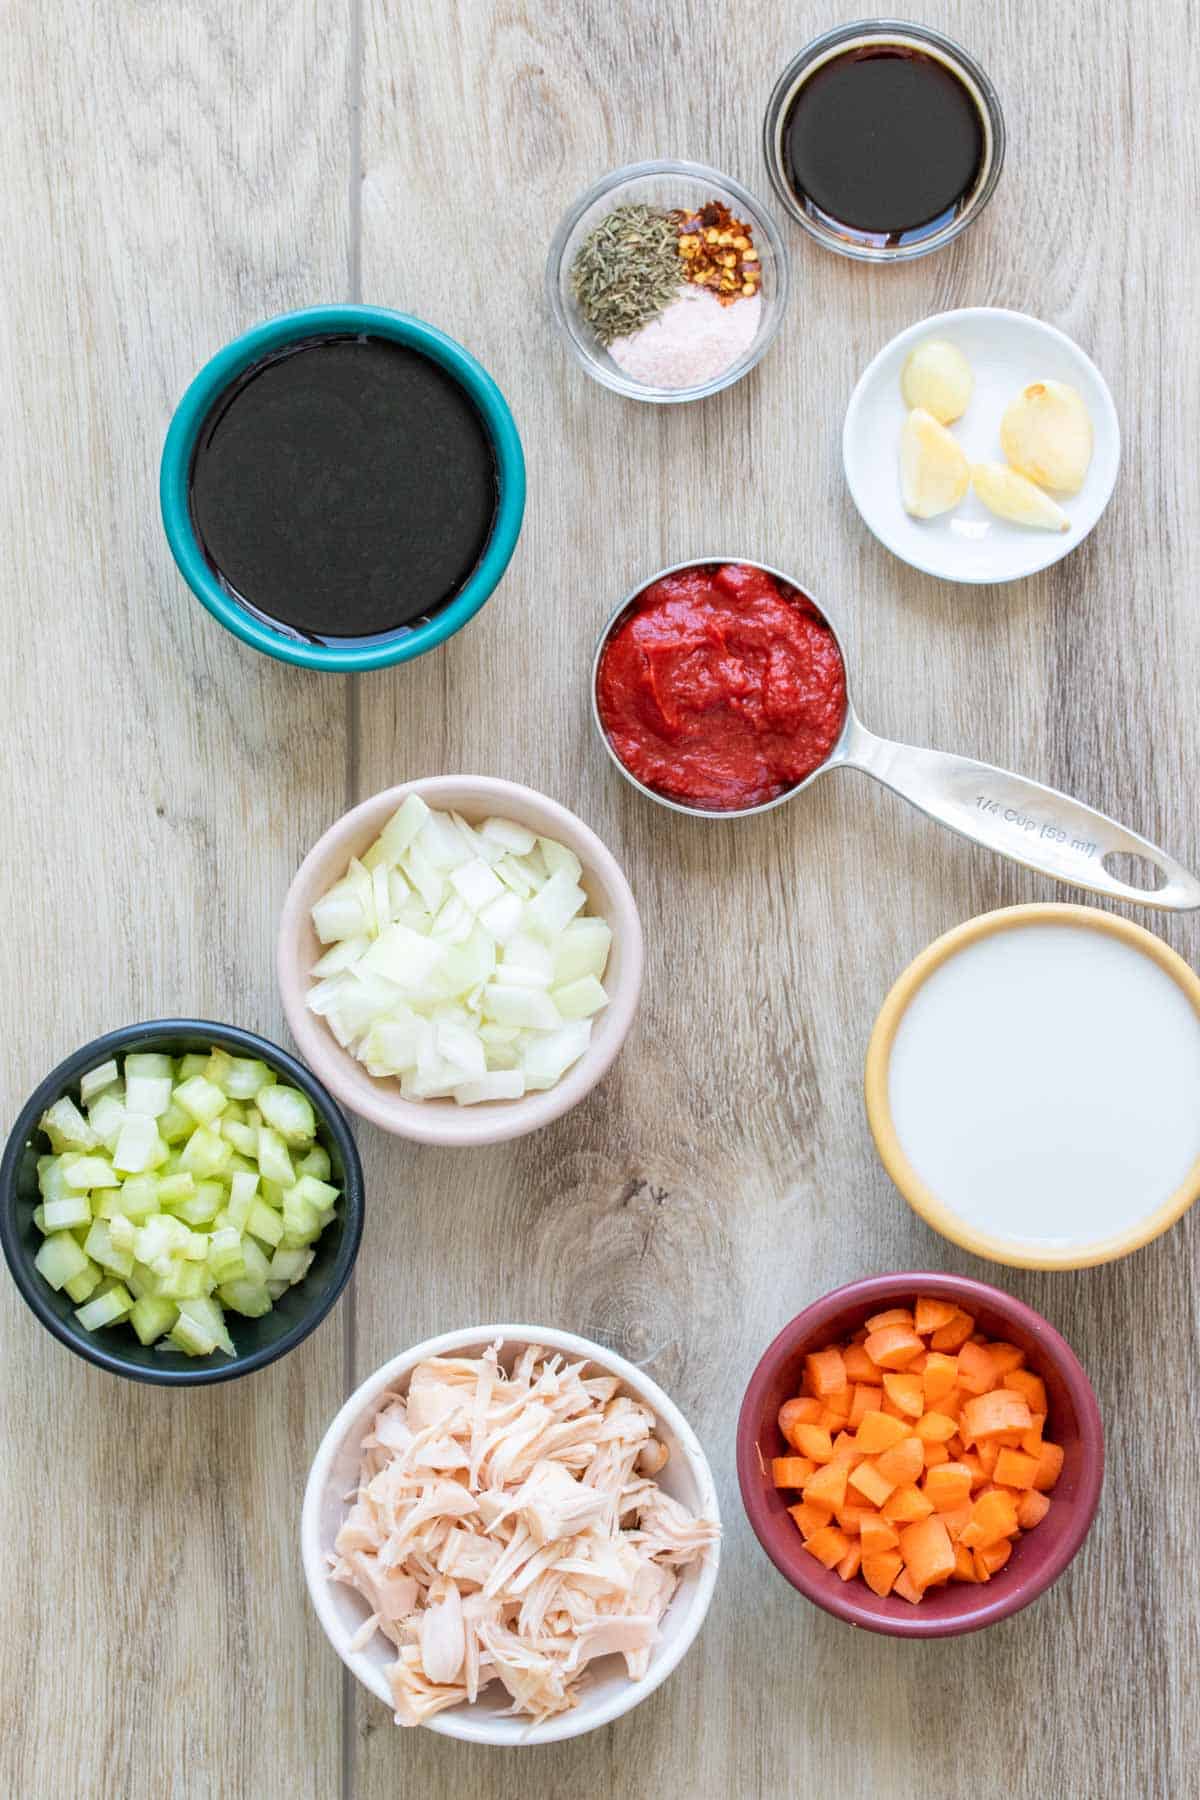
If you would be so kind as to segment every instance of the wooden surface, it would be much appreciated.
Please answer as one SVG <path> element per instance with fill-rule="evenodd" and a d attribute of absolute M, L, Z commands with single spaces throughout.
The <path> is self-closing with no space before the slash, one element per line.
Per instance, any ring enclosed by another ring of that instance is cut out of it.
<path fill-rule="evenodd" d="M 177 1396 L 108 1379 L 54 1344 L 3 1282 L 0 1529 L 7 1550 L 0 1659 L 0 1791 L 16 1800 L 186 1800 L 752 1796 L 1183 1796 L 1197 1781 L 1196 1215 L 1126 1263 L 1077 1275 L 1023 1275 L 972 1262 L 913 1219 L 876 1163 L 859 1092 L 874 1011 L 900 967 L 940 930 L 994 905 L 1051 896 L 1050 885 L 964 846 L 861 778 L 843 774 L 761 821 L 711 829 L 667 816 L 620 783 L 594 745 L 583 685 L 596 631 L 621 592 L 667 560 L 727 548 L 791 568 L 837 611 L 865 720 L 879 730 L 1005 763 L 1082 795 L 1197 864 L 1200 355 L 1186 312 L 1197 291 L 1194 8 L 1180 0 L 1131 7 L 926 0 L 921 16 L 966 41 L 999 87 L 1010 129 L 1009 164 L 985 219 L 947 252 L 903 269 L 870 271 L 822 253 L 789 227 L 794 297 L 781 339 L 749 381 L 698 408 L 638 408 L 588 383 L 555 342 L 540 290 L 546 239 L 571 198 L 608 166 L 657 153 L 713 161 L 767 196 L 758 144 L 762 107 L 785 55 L 839 17 L 812 3 L 576 0 L 251 0 L 251 5 L 13 0 L 0 61 L 4 593 L 0 679 L 7 736 L 3 1093 L 9 1115 L 49 1066 L 86 1037 L 138 1017 L 193 1011 L 284 1035 L 270 961 L 275 915 L 298 858 L 343 806 L 405 776 L 469 769 L 530 781 L 582 813 L 625 864 L 644 913 L 649 957 L 643 1008 L 622 1060 L 589 1102 L 538 1137 L 477 1155 L 411 1149 L 363 1127 L 370 1210 L 353 1293 L 302 1349 L 256 1378 Z M 668 1684 L 619 1725 L 555 1749 L 501 1755 L 398 1729 L 342 1672 L 308 1608 L 295 1551 L 299 1497 L 310 1457 L 341 1395 L 386 1357 L 432 1331 L 503 1316 L 562 1324 L 644 1361 L 692 1419 L 716 1466 L 728 1534 L 720 1583 L 704 1636 Z M 979 1637 L 913 1647 L 854 1635 L 801 1601 L 770 1568 L 742 1520 L 733 1471 L 733 1430 L 743 1385 L 764 1344 L 808 1299 L 859 1273 L 925 1265 L 996 1278 L 1063 1329 L 1095 1380 L 1108 1428 L 1111 1473 L 1092 1538 L 1052 1596 Z M 350 681 L 300 673 L 247 652 L 192 603 L 172 567 L 156 514 L 157 457 L 170 411 L 199 362 L 250 322 L 301 303 L 361 297 L 433 318 L 483 358 L 512 400 L 530 463 L 527 526 L 503 589 L 467 632 L 411 668 Z M 1115 502 L 1086 546 L 1045 576 L 1003 590 L 945 588 L 896 564 L 860 526 L 839 472 L 839 420 L 857 372 L 895 331 L 928 313 L 971 302 L 1029 309 L 1073 334 L 1110 379 L 1126 451 Z M 1197 927 L 1176 919 L 1156 928 L 1195 962 Z"/>

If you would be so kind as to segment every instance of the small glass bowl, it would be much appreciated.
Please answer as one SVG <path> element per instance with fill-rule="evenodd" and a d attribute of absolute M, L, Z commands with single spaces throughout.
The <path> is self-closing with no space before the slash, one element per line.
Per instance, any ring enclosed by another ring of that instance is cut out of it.
<path fill-rule="evenodd" d="M 819 244 L 849 258 L 872 263 L 905 262 L 938 250 L 961 234 L 978 217 L 993 193 L 1003 166 L 1006 138 L 1003 116 L 997 93 L 980 65 L 953 40 L 926 26 L 890 19 L 862 20 L 831 29 L 809 43 L 785 67 L 772 92 L 764 120 L 763 149 L 770 181 L 782 206 Z M 889 242 L 883 234 L 845 235 L 819 211 L 806 209 L 787 177 L 783 147 L 783 131 L 791 104 L 801 86 L 821 65 L 850 48 L 874 43 L 903 45 L 930 54 L 946 65 L 972 94 L 983 122 L 985 141 L 983 172 L 965 206 L 939 231 L 907 241 Z"/>
<path fill-rule="evenodd" d="M 577 361 L 591 377 L 610 389 L 634 399 L 659 404 L 671 404 L 700 399 L 732 385 L 757 364 L 776 336 L 786 308 L 789 278 L 786 247 L 772 218 L 743 186 L 714 169 L 689 161 L 653 160 L 618 168 L 602 178 L 573 204 L 555 232 L 547 260 L 546 289 L 551 311 Z M 683 388 L 656 387 L 633 380 L 618 367 L 584 320 L 571 291 L 570 272 L 583 238 L 605 215 L 619 205 L 633 203 L 694 209 L 714 200 L 722 203 L 752 226 L 763 274 L 760 290 L 762 308 L 759 329 L 748 349 L 722 375 L 704 383 Z"/>

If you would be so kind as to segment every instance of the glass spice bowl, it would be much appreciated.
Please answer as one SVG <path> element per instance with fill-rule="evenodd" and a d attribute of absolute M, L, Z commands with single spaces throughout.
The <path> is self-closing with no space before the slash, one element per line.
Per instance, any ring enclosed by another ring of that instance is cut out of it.
<path fill-rule="evenodd" d="M 677 160 L 651 160 L 619 168 L 604 176 L 575 201 L 556 230 L 550 247 L 546 271 L 546 288 L 550 309 L 572 354 L 588 375 L 616 393 L 655 404 L 672 404 L 700 399 L 734 384 L 756 365 L 776 337 L 787 305 L 789 279 L 787 251 L 773 219 L 753 196 L 735 180 L 705 165 Z M 748 349 L 719 376 L 691 387 L 669 388 L 642 384 L 620 369 L 584 320 L 571 289 L 571 268 L 584 238 L 612 209 L 624 204 L 639 203 L 694 211 L 716 200 L 750 225 L 762 270 L 760 325 Z"/>

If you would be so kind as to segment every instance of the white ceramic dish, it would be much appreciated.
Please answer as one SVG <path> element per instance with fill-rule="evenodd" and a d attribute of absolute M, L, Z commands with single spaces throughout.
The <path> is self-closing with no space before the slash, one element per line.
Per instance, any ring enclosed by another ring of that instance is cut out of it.
<path fill-rule="evenodd" d="M 1124 918 L 1090 907 L 1038 903 L 981 915 L 937 939 L 904 972 L 886 1000 L 871 1037 L 866 1068 L 866 1108 L 877 1147 L 892 1179 L 929 1224 L 970 1252 L 1017 1267 L 1078 1268 L 1124 1256 L 1168 1228 L 1200 1193 L 1200 979 L 1164 941 Z"/>
<path fill-rule="evenodd" d="M 412 781 L 379 793 L 339 818 L 312 848 L 297 871 L 284 902 L 277 941 L 277 974 L 285 1015 L 303 1059 L 346 1107 L 384 1130 L 418 1142 L 455 1147 L 491 1144 L 517 1137 L 550 1123 L 583 1098 L 607 1071 L 619 1051 L 636 1012 L 643 970 L 643 940 L 637 908 L 626 878 L 608 849 L 575 814 L 534 790 L 498 778 L 452 775 Z M 403 1097 L 397 1080 L 374 1078 L 306 1006 L 311 971 L 322 950 L 311 922 L 311 906 L 345 871 L 351 857 L 362 856 L 409 793 L 417 793 L 432 809 L 455 809 L 476 824 L 491 815 L 503 815 L 568 846 L 581 860 L 589 914 L 606 919 L 614 935 L 604 979 L 610 1002 L 595 1016 L 592 1039 L 585 1053 L 552 1088 L 513 1099 L 461 1107 L 448 1098 L 414 1102 Z"/>
<path fill-rule="evenodd" d="M 394 1658 L 391 1645 L 378 1634 L 366 1648 L 352 1652 L 349 1643 L 368 1615 L 366 1604 L 352 1588 L 329 1580 L 327 1558 L 346 1510 L 346 1497 L 357 1485 L 360 1442 L 385 1392 L 403 1391 L 415 1365 L 438 1355 L 478 1354 L 498 1339 L 504 1340 L 503 1362 L 531 1342 L 543 1345 L 620 1378 L 626 1389 L 655 1412 L 658 1436 L 671 1452 L 659 1484 L 694 1512 L 720 1519 L 712 1473 L 699 1441 L 675 1405 L 655 1383 L 626 1360 L 575 1334 L 527 1325 L 500 1325 L 465 1328 L 428 1340 L 386 1363 L 358 1387 L 335 1417 L 319 1447 L 308 1477 L 301 1518 L 301 1552 L 308 1589 L 324 1631 L 344 1665 L 390 1709 L 392 1704 L 384 1669 Z M 680 1662 L 700 1630 L 715 1586 L 721 1549 L 718 1542 L 703 1562 L 687 1566 L 661 1625 L 661 1639 L 642 1682 L 629 1681 L 621 1657 L 597 1658 L 577 1708 L 537 1725 L 525 1718 L 500 1716 L 509 1698 L 496 1682 L 474 1704 L 448 1709 L 430 1720 L 426 1729 L 470 1742 L 500 1746 L 545 1744 L 585 1733 L 618 1718 L 650 1695 Z"/>
<path fill-rule="evenodd" d="M 982 307 L 947 312 L 923 320 L 896 336 L 869 364 L 851 396 L 843 429 L 843 461 L 851 495 L 866 525 L 887 548 L 913 567 L 947 581 L 976 584 L 1008 582 L 1035 574 L 1070 553 L 1095 526 L 1111 496 L 1120 461 L 1120 431 L 1112 395 L 1096 366 L 1072 340 L 1054 327 L 1027 315 L 1002 309 Z M 1046 378 L 1064 381 L 1078 389 L 1090 413 L 1094 434 L 1093 458 L 1081 493 L 1070 497 L 1055 496 L 1071 519 L 1070 531 L 1055 532 L 1016 525 L 989 513 L 972 489 L 955 512 L 925 521 L 909 517 L 901 503 L 898 462 L 899 438 L 907 410 L 901 394 L 900 375 L 905 359 L 918 342 L 935 337 L 954 343 L 967 358 L 975 375 L 975 391 L 965 415 L 949 427 L 972 463 L 1004 459 L 999 444 L 999 423 L 1007 405 L 1027 383 Z"/>

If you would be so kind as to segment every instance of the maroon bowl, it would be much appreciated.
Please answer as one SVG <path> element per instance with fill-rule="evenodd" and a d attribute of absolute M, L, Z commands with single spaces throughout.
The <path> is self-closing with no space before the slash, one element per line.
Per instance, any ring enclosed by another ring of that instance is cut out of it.
<path fill-rule="evenodd" d="M 992 1286 L 971 1279 L 939 1273 L 896 1273 L 855 1281 L 821 1298 L 790 1322 L 767 1349 L 752 1376 L 740 1412 L 737 1437 L 738 1474 L 743 1503 L 757 1537 L 775 1566 L 805 1597 L 846 1623 L 874 1632 L 917 1639 L 970 1633 L 1005 1618 L 1031 1603 L 1057 1580 L 1079 1549 L 1091 1525 L 1098 1503 L 1104 1468 L 1103 1430 L 1096 1398 L 1081 1365 L 1063 1338 L 1037 1312 Z M 770 1459 L 789 1452 L 776 1421 L 781 1403 L 799 1393 L 805 1354 L 845 1340 L 873 1314 L 893 1305 L 911 1305 L 917 1294 L 947 1299 L 971 1314 L 985 1335 L 1016 1344 L 1027 1353 L 1027 1366 L 1045 1381 L 1049 1408 L 1045 1435 L 1064 1447 L 1064 1463 L 1046 1519 L 1016 1542 L 1010 1561 L 986 1584 L 951 1583 L 928 1594 L 918 1607 L 896 1597 L 878 1598 L 859 1576 L 845 1583 L 808 1553 L 787 1508 L 794 1496 L 771 1485 Z"/>

